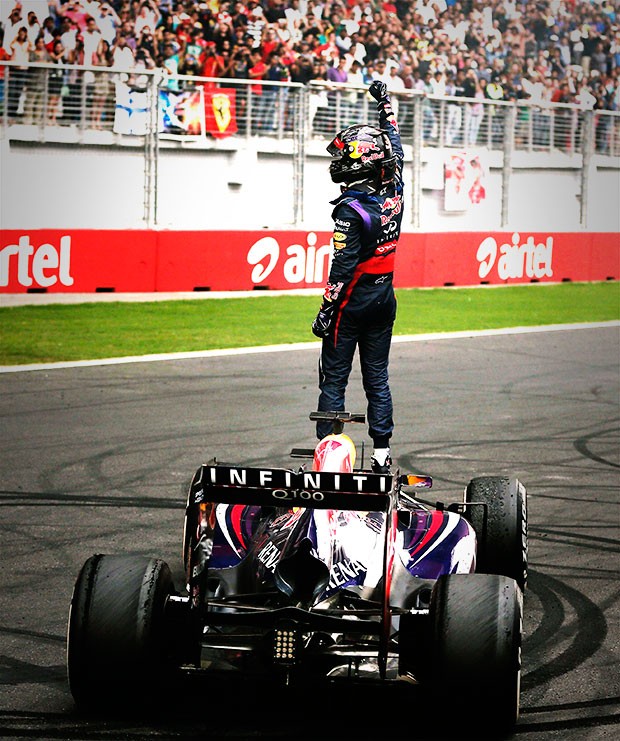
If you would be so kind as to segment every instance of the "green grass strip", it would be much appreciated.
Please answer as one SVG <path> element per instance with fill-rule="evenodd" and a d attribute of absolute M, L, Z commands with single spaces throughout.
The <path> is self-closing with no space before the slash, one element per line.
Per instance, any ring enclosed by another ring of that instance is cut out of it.
<path fill-rule="evenodd" d="M 310 326 L 320 304 L 319 296 L 270 296 L 261 293 L 249 298 L 182 300 L 146 302 L 98 302 L 79 304 L 32 305 L 0 308 L 0 365 L 21 364 L 232 348 L 314 341 Z M 615 282 L 528 285 L 470 288 L 404 289 L 397 290 L 398 310 L 395 334 L 401 335 L 614 320 L 620 319 L 620 284 Z"/>

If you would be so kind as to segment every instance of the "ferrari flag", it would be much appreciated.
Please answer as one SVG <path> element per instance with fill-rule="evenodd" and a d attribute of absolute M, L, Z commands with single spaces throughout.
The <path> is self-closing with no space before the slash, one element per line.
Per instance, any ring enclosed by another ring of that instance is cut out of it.
<path fill-rule="evenodd" d="M 235 134 L 238 130 L 236 118 L 236 90 L 231 88 L 204 89 L 205 107 L 205 117 L 207 133 L 215 138 L 223 138 Z"/>

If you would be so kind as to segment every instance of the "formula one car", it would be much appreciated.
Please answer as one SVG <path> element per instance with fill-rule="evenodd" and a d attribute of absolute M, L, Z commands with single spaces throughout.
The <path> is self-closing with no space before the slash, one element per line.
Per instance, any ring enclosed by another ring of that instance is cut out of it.
<path fill-rule="evenodd" d="M 488 476 L 471 479 L 460 503 L 429 505 L 414 494 L 433 486 L 430 476 L 416 474 L 376 474 L 355 466 L 357 451 L 350 437 L 343 433 L 344 423 L 364 422 L 364 416 L 341 412 L 314 412 L 309 419 L 332 419 L 335 431 L 312 450 L 292 450 L 292 457 L 312 457 L 311 469 L 258 468 L 212 462 L 200 466 L 192 480 L 187 501 L 183 546 L 186 589 L 175 591 L 169 567 L 163 560 L 121 555 L 94 555 L 85 562 L 74 588 L 68 625 L 68 681 L 78 707 L 104 706 L 153 692 L 164 677 L 195 674 L 214 678 L 235 673 L 293 684 L 297 682 L 408 682 L 428 689 L 432 698 L 469 708 L 483 697 L 486 716 L 508 732 L 518 718 L 523 594 L 527 577 L 527 528 L 526 489 L 516 478 Z"/>

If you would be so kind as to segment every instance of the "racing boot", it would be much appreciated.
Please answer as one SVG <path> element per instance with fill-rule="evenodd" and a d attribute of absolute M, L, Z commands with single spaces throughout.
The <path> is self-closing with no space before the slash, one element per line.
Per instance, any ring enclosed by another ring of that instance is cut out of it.
<path fill-rule="evenodd" d="M 375 448 L 371 456 L 371 468 L 373 473 L 384 474 L 390 474 L 392 462 L 390 447 L 386 448 Z"/>

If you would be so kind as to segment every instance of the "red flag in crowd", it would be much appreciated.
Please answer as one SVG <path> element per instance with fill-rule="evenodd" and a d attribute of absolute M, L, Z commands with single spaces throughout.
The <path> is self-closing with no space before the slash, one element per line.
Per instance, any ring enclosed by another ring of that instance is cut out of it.
<path fill-rule="evenodd" d="M 227 88 L 218 88 L 211 90 L 204 89 L 206 129 L 208 134 L 216 138 L 223 138 L 235 134 L 238 130 L 236 118 L 236 90 Z"/>

